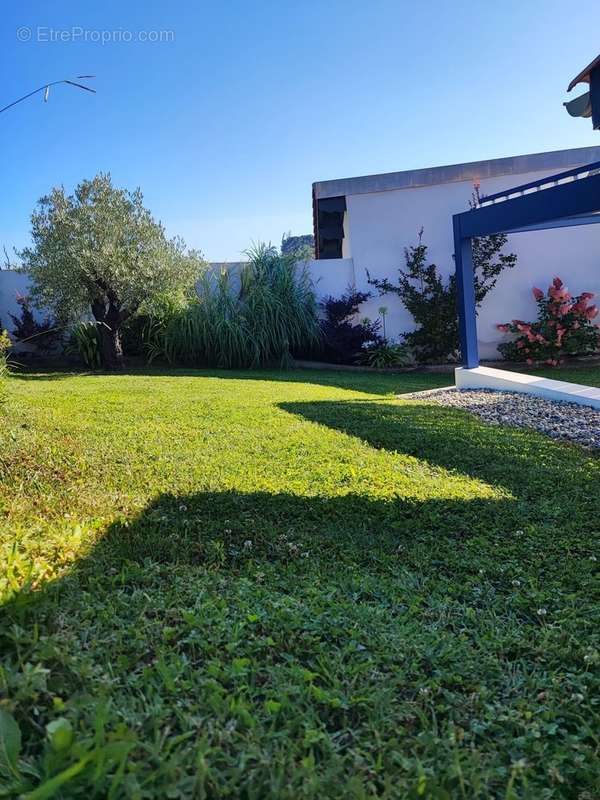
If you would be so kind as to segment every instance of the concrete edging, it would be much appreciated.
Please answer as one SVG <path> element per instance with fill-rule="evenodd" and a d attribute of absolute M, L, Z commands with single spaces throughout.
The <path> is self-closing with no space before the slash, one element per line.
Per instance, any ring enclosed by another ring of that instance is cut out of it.
<path fill-rule="evenodd" d="M 544 378 L 520 373 L 480 366 L 472 369 L 460 368 L 455 369 L 455 381 L 457 389 L 472 389 L 476 390 L 485 389 L 522 393 L 542 397 L 546 399 L 589 406 L 600 410 L 600 388 L 562 381 Z"/>

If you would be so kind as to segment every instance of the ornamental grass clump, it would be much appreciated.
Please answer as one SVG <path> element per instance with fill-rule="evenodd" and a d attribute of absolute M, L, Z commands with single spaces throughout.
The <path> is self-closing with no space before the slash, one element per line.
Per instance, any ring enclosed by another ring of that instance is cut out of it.
<path fill-rule="evenodd" d="M 0 412 L 6 402 L 8 393 L 7 388 L 7 381 L 9 369 L 8 360 L 8 355 L 11 345 L 11 341 L 6 330 L 2 330 L 0 325 Z"/>
<path fill-rule="evenodd" d="M 206 268 L 196 284 L 197 299 L 174 314 L 153 319 L 148 328 L 148 353 L 150 360 L 160 356 L 169 362 L 222 368 L 257 367 L 272 364 L 284 366 L 289 362 L 291 352 L 314 345 L 318 341 L 319 331 L 316 302 L 309 274 L 304 266 L 297 264 L 294 256 L 281 255 L 271 246 L 260 244 L 247 251 L 250 261 L 237 273 L 224 269 L 217 272 Z"/>
<path fill-rule="evenodd" d="M 499 344 L 498 349 L 507 360 L 525 361 L 529 364 L 544 363 L 550 366 L 558 366 L 567 355 L 582 355 L 596 352 L 600 346 L 600 331 L 597 324 L 593 322 L 598 316 L 599 310 L 597 306 L 590 303 L 594 296 L 591 292 L 584 292 L 576 297 L 572 295 L 559 277 L 555 277 L 546 294 L 540 288 L 534 287 L 532 292 L 537 304 L 538 312 L 538 320 L 530 323 L 515 319 L 508 323 L 500 324 L 496 327 L 504 333 L 516 334 L 516 339 Z"/>

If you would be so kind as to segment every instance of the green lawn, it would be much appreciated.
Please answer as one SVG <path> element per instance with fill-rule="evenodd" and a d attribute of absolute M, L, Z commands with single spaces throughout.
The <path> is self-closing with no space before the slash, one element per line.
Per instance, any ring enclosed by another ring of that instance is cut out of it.
<path fill-rule="evenodd" d="M 451 376 L 413 373 L 394 376 L 328 372 L 146 372 L 119 375 L 26 374 L 10 380 L 12 397 L 0 444 L 0 542 L 4 567 L 0 576 L 0 774 L 5 796 L 76 798 L 459 798 L 567 798 L 591 800 L 600 797 L 600 636 L 598 566 L 600 461 L 597 455 L 529 432 L 489 427 L 460 411 L 394 398 L 394 394 L 447 384 Z M 599 383 L 599 369 L 573 371 L 558 377 Z"/>

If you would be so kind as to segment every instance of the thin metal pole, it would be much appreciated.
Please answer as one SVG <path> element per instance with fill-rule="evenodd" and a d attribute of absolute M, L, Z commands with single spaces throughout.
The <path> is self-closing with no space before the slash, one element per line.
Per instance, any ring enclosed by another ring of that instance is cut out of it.
<path fill-rule="evenodd" d="M 96 94 L 96 90 L 72 80 L 68 79 L 62 79 L 48 83 L 28 93 L 0 109 L 0 114 L 19 103 L 40 92 L 48 90 L 51 86 L 53 86 L 60 84 L 68 84 Z M 95 76 L 90 75 L 83 76 L 76 76 L 80 79 L 90 79 Z"/>

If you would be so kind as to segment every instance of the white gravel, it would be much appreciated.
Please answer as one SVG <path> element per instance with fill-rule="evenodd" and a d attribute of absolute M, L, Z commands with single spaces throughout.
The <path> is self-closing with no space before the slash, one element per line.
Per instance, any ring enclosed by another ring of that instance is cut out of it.
<path fill-rule="evenodd" d="M 554 401 L 519 393 L 488 390 L 462 390 L 451 388 L 398 395 L 399 399 L 427 400 L 441 405 L 459 408 L 469 411 L 488 423 L 515 427 L 532 428 L 553 438 L 570 441 L 589 447 L 600 448 L 600 410 L 576 404 Z"/>

